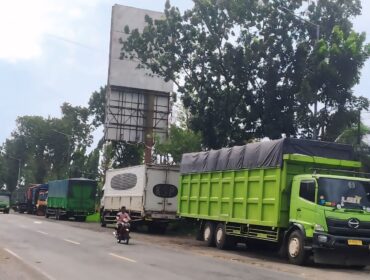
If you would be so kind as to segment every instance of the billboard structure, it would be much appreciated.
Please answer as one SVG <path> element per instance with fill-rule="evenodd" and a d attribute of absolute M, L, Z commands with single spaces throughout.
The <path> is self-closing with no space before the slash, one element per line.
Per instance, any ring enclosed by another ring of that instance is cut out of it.
<path fill-rule="evenodd" d="M 119 5 L 113 5 L 112 12 L 108 80 L 108 85 L 106 99 L 105 139 L 113 141 L 123 141 L 139 143 L 145 143 L 146 148 L 145 161 L 149 164 L 151 157 L 151 148 L 153 144 L 153 136 L 156 135 L 163 139 L 167 137 L 168 129 L 168 119 L 170 111 L 170 94 L 173 88 L 173 82 L 165 82 L 163 78 L 151 75 L 147 70 L 137 68 L 138 62 L 126 59 L 120 59 L 122 45 L 119 40 L 126 40 L 127 36 L 124 32 L 125 25 L 130 26 L 130 30 L 137 29 L 141 32 L 146 24 L 144 19 L 147 14 L 154 19 L 158 19 L 162 17 L 162 13 Z"/>

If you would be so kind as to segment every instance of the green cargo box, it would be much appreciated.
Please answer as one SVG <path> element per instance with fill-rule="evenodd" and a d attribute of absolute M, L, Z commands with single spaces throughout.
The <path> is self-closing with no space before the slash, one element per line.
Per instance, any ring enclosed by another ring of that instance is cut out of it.
<path fill-rule="evenodd" d="M 0 192 L 0 212 L 7 213 L 9 213 L 10 205 L 10 193 L 6 192 Z"/>
<path fill-rule="evenodd" d="M 49 186 L 47 204 L 47 208 L 62 209 L 68 212 L 79 213 L 86 213 L 84 214 L 94 213 L 95 209 L 95 205 L 96 193 L 97 182 L 92 180 L 81 178 L 76 179 L 71 179 L 54 181 L 48 182 Z"/>
<path fill-rule="evenodd" d="M 342 175 L 339 169 L 357 170 L 361 164 L 355 161 L 324 158 L 320 157 L 295 154 L 285 154 L 282 159 L 283 163 L 279 167 L 274 167 L 206 172 L 181 174 L 180 179 L 178 215 L 182 217 L 196 218 L 202 220 L 208 220 L 273 227 L 287 227 L 289 222 L 290 187 L 294 176 L 300 174 L 312 174 L 315 169 L 320 169 L 321 174 L 329 174 Z"/>

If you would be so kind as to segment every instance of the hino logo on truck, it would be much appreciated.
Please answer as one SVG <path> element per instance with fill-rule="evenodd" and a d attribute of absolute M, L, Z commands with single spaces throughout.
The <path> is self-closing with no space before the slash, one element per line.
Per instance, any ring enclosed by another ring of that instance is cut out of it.
<path fill-rule="evenodd" d="M 348 220 L 348 226 L 351 228 L 355 229 L 359 228 L 360 224 L 360 221 L 359 220 L 355 218 L 352 218 Z"/>

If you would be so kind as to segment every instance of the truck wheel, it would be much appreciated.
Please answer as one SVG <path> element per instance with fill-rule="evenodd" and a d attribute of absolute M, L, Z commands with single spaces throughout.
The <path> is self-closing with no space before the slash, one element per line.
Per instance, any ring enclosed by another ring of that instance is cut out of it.
<path fill-rule="evenodd" d="M 306 262 L 308 258 L 308 254 L 307 253 L 304 249 L 304 237 L 301 231 L 300 230 L 296 230 L 292 232 L 292 233 L 289 237 L 287 244 L 287 249 L 289 261 L 293 264 L 298 265 L 304 265 Z"/>
<path fill-rule="evenodd" d="M 206 243 L 208 247 L 211 247 L 215 245 L 215 240 L 214 235 L 215 231 L 215 227 L 214 223 L 210 222 L 206 222 L 204 226 L 203 233 L 203 239 Z"/>
<path fill-rule="evenodd" d="M 55 218 L 56 220 L 60 220 L 60 215 L 59 210 L 56 210 L 55 213 Z"/>
<path fill-rule="evenodd" d="M 79 222 L 85 222 L 86 220 L 86 216 L 78 216 L 74 218 L 76 219 L 75 220 Z"/>
<path fill-rule="evenodd" d="M 227 235 L 226 233 L 226 229 L 225 224 L 221 223 L 219 223 L 216 228 L 215 233 L 215 239 L 216 247 L 219 249 L 226 250 L 231 248 L 234 240 L 233 237 Z"/>
<path fill-rule="evenodd" d="M 106 227 L 106 222 L 105 224 L 104 219 L 101 215 L 100 217 L 100 223 L 101 227 Z"/>

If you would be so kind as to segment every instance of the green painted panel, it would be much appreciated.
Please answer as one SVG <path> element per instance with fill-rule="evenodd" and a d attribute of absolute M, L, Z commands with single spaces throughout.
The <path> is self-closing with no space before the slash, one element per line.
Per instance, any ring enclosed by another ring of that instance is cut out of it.
<path fill-rule="evenodd" d="M 94 181 L 84 179 L 72 179 L 68 180 L 64 180 L 49 182 L 49 190 L 50 190 L 47 202 L 48 207 L 53 208 L 61 208 L 67 211 L 95 212 L 95 206 L 96 182 Z"/>
<path fill-rule="evenodd" d="M 313 174 L 315 169 L 324 168 L 327 170 L 319 172 L 323 174 L 346 175 L 337 169 L 355 170 L 361 165 L 357 162 L 322 158 L 299 155 L 284 155 L 284 163 L 282 168 L 276 168 L 211 172 L 192 174 L 183 174 L 180 176 L 179 193 L 179 204 L 178 212 L 180 216 L 221 221 L 277 227 L 284 227 L 288 225 L 289 220 L 290 190 L 292 182 L 294 176 L 302 174 Z"/>

